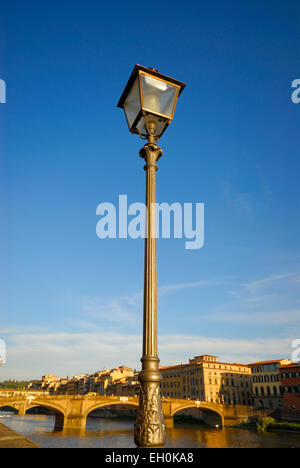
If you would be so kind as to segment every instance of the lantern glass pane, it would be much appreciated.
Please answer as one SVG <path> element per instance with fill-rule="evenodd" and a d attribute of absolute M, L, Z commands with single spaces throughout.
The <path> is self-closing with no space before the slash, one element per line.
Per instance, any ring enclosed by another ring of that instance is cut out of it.
<path fill-rule="evenodd" d="M 141 79 L 143 99 L 143 108 L 148 111 L 159 114 L 164 115 L 171 118 L 173 117 L 173 110 L 178 94 L 178 87 L 175 86 L 152 76 L 141 74 Z"/>
<path fill-rule="evenodd" d="M 139 112 L 141 108 L 139 85 L 138 79 L 137 77 L 128 95 L 124 104 L 124 110 L 126 114 L 129 125 L 130 129 Z"/>

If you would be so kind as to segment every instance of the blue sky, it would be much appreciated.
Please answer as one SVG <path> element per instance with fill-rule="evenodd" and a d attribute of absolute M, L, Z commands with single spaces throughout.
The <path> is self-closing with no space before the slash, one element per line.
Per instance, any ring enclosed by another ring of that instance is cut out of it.
<path fill-rule="evenodd" d="M 205 203 L 205 244 L 201 250 L 185 250 L 183 239 L 158 240 L 159 330 L 159 356 L 163 365 L 187 361 L 189 357 L 204 353 L 215 354 L 223 360 L 248 362 L 260 359 L 290 357 L 292 340 L 300 338 L 300 305 L 299 138 L 300 106 L 291 102 L 292 80 L 299 78 L 300 8 L 298 1 L 247 2 L 167 1 L 156 4 L 152 14 L 148 4 L 139 2 L 63 1 L 58 2 L 16 1 L 1 6 L 0 31 L 0 76 L 7 84 L 7 104 L 0 104 L 1 198 L 1 260 L 0 337 L 7 343 L 7 363 L 0 368 L 0 378 L 37 378 L 49 372 L 64 376 L 123 364 L 138 368 L 141 351 L 143 270 L 143 241 L 128 239 L 99 239 L 96 235 L 96 208 L 100 202 L 117 203 L 120 194 L 127 194 L 129 203 L 144 201 L 145 179 L 142 160 L 137 156 L 143 141 L 129 134 L 123 113 L 116 105 L 135 63 L 153 67 L 188 84 L 177 105 L 174 121 L 160 141 L 165 154 L 159 162 L 157 201 Z"/>

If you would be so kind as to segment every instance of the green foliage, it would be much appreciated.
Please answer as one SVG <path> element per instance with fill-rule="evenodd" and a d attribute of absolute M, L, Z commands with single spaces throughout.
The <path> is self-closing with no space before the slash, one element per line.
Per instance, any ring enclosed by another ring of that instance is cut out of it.
<path fill-rule="evenodd" d="M 270 417 L 266 417 L 261 420 L 256 421 L 256 427 L 259 432 L 263 432 L 267 431 L 271 429 L 276 430 L 285 430 L 300 431 L 300 423 L 294 422 L 278 422 L 274 419 Z"/>
<path fill-rule="evenodd" d="M 265 432 L 271 424 L 275 424 L 276 423 L 275 419 L 274 419 L 270 417 L 266 417 L 257 422 L 257 430 L 260 432 Z"/>
<path fill-rule="evenodd" d="M 0 389 L 11 389 L 18 390 L 25 389 L 25 387 L 31 382 L 27 381 L 23 381 L 10 380 L 6 381 L 0 382 Z"/>
<path fill-rule="evenodd" d="M 296 431 L 300 431 L 300 423 L 292 422 L 286 422 L 282 421 L 284 422 L 279 422 L 271 423 L 269 427 L 270 429 L 289 430 Z"/>

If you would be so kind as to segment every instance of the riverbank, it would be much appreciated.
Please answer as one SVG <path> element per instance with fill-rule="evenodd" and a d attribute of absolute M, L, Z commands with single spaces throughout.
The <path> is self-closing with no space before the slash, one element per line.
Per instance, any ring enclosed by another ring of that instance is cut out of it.
<path fill-rule="evenodd" d="M 243 423 L 238 426 L 234 426 L 241 429 L 245 429 L 258 431 L 265 432 L 291 432 L 300 434 L 300 423 L 284 421 L 279 422 L 274 420 L 268 421 L 264 424 L 264 420 L 262 421 Z M 265 418 L 270 420 L 272 418 Z"/>
<path fill-rule="evenodd" d="M 0 448 L 43 448 L 37 444 L 29 439 L 15 432 L 11 429 L 4 425 L 0 423 Z"/>

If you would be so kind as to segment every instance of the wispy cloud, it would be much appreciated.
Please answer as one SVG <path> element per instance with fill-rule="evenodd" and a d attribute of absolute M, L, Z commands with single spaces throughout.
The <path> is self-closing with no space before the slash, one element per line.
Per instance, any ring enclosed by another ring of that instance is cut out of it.
<path fill-rule="evenodd" d="M 253 204 L 252 197 L 250 193 L 238 191 L 233 191 L 231 183 L 226 182 L 222 195 L 226 201 L 226 203 L 238 213 L 241 214 L 249 214 L 253 212 Z"/>
<path fill-rule="evenodd" d="M 209 286 L 216 286 L 220 284 L 220 282 L 218 281 L 211 281 L 207 280 L 209 281 L 199 281 L 195 282 L 185 283 L 170 285 L 163 286 L 158 288 L 158 294 L 161 296 L 166 294 L 172 292 L 185 289 L 202 287 Z"/>
<path fill-rule="evenodd" d="M 133 302 L 130 298 L 124 297 L 117 297 L 113 299 L 108 301 L 104 301 L 98 298 L 90 298 L 82 300 L 81 305 L 84 315 L 90 318 L 95 318 L 102 321 L 106 321 L 110 322 L 121 323 L 125 322 L 130 323 L 136 322 L 138 312 Z"/>
<path fill-rule="evenodd" d="M 285 272 L 283 273 L 272 274 L 262 278 L 250 280 L 250 281 L 240 283 L 238 287 L 230 289 L 226 292 L 232 296 L 241 299 L 245 302 L 263 302 L 267 299 L 272 299 L 274 300 L 279 297 L 283 297 L 295 300 L 299 299 L 299 287 L 297 284 L 299 280 L 299 272 Z"/>
<path fill-rule="evenodd" d="M 99 328 L 89 332 L 58 332 L 54 330 L 42 333 L 34 333 L 29 330 L 11 334 L 7 336 L 7 363 L 0 368 L 0 378 L 39 378 L 46 373 L 53 373 L 60 376 L 70 376 L 79 373 L 86 373 L 101 369 L 105 366 L 112 367 L 123 364 L 135 368 L 140 368 L 141 344 L 141 338 L 140 334 L 127 335 L 122 333 L 110 332 Z M 159 336 L 159 353 L 162 365 L 177 364 L 181 362 L 187 362 L 189 358 L 201 354 L 208 353 L 218 356 L 221 361 L 248 363 L 262 359 L 284 357 L 290 357 L 292 338 L 252 339 L 225 339 L 201 336 L 193 334 L 168 334 Z"/>
<path fill-rule="evenodd" d="M 241 286 L 248 290 L 248 291 L 253 293 L 258 291 L 259 289 L 264 288 L 278 282 L 279 281 L 290 277 L 293 275 L 290 273 L 287 273 L 283 274 L 274 274 L 258 280 L 254 280 L 247 283 L 243 283 Z"/>
<path fill-rule="evenodd" d="M 268 328 L 280 325 L 291 327 L 300 326 L 300 305 L 299 285 L 298 280 L 299 276 L 299 272 L 284 272 L 268 275 L 262 278 L 250 280 L 246 282 L 241 282 L 237 287 L 226 290 L 232 300 L 226 301 L 215 307 L 210 316 L 213 319 L 237 324 L 268 325 Z"/>
<path fill-rule="evenodd" d="M 93 318 L 103 321 L 108 322 L 132 324 L 137 323 L 141 315 L 143 300 L 143 292 L 140 291 L 127 296 L 117 296 L 107 301 L 97 297 L 85 298 L 80 301 L 80 306 L 82 311 L 86 317 Z M 192 288 L 208 287 L 221 285 L 220 281 L 211 280 L 203 281 L 199 281 L 183 283 L 179 283 L 162 286 L 158 288 L 158 296 L 163 296 L 174 292 Z"/>
<path fill-rule="evenodd" d="M 56 329 L 22 326 L 17 327 L 13 326 L 1 329 L 1 338 L 7 341 L 7 363 L 0 368 L 0 378 L 38 378 L 45 373 L 52 373 L 63 376 L 94 371 L 105 367 L 112 367 L 122 364 L 135 368 L 140 367 L 141 346 L 142 290 L 130 295 L 116 297 L 106 301 L 101 298 L 85 298 L 78 301 L 80 312 L 66 323 L 57 324 Z M 214 305 L 209 315 L 200 314 L 206 325 L 218 323 L 221 327 L 227 323 L 246 327 L 251 325 L 253 338 L 238 339 L 232 335 L 224 339 L 198 335 L 194 332 L 195 328 L 189 332 L 173 334 L 166 333 L 159 336 L 159 352 L 162 365 L 174 364 L 187 361 L 191 356 L 207 353 L 217 355 L 223 361 L 246 363 L 262 359 L 285 357 L 291 357 L 291 341 L 300 336 L 295 336 L 300 327 L 300 308 L 296 298 L 299 297 L 299 273 L 288 273 L 284 272 L 271 274 L 261 278 L 241 281 L 236 287 L 236 279 L 232 278 L 171 284 L 159 288 L 159 296 L 176 293 L 180 294 L 191 288 L 207 288 L 216 287 L 223 289 L 225 299 L 227 290 L 230 294 L 231 300 L 222 300 Z M 267 332 L 264 339 L 253 336 L 255 326 Z M 270 337 L 267 330 L 278 325 L 278 335 Z M 191 322 L 199 320 L 199 314 L 191 316 Z"/>
<path fill-rule="evenodd" d="M 293 309 L 289 310 L 276 310 L 266 311 L 246 311 L 243 313 L 216 313 L 206 317 L 206 319 L 211 320 L 217 320 L 223 322 L 229 322 L 237 324 L 242 324 L 246 325 L 249 324 L 253 326 L 260 326 L 264 325 L 269 327 L 281 325 L 296 326 L 300 327 L 300 309 Z M 203 316 L 201 319 L 203 320 Z"/>
<path fill-rule="evenodd" d="M 275 338 L 263 339 L 259 338 L 249 339 L 227 339 L 189 335 L 169 335 L 160 337 L 159 344 L 160 354 L 164 362 L 166 361 L 170 364 L 174 364 L 187 361 L 189 357 L 206 353 L 218 356 L 220 361 L 245 363 L 245 364 L 256 361 L 266 359 L 276 359 L 279 357 L 286 357 L 290 359 L 292 347 L 291 349 L 292 338 Z"/>

